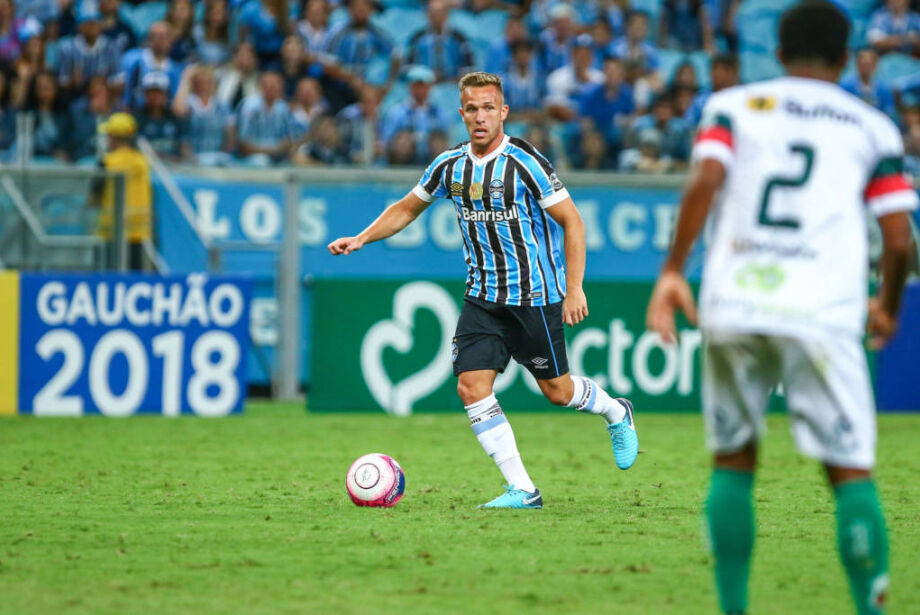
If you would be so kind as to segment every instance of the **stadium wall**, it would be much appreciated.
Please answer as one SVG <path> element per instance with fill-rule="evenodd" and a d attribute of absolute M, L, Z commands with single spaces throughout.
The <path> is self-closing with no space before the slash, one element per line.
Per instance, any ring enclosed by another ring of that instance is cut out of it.
<path fill-rule="evenodd" d="M 268 383 L 275 368 L 274 345 L 279 340 L 276 275 L 284 226 L 285 185 L 294 182 L 300 195 L 297 215 L 303 285 L 301 307 L 301 380 L 310 390 L 311 409 L 380 408 L 403 413 L 406 404 L 390 398 L 399 388 L 395 374 L 387 384 L 370 384 L 357 365 L 347 380 L 361 383 L 352 396 L 333 400 L 324 394 L 330 382 L 336 381 L 340 397 L 346 380 L 327 368 L 359 357 L 358 321 L 364 322 L 371 314 L 390 317 L 398 291 L 412 282 L 427 281 L 459 300 L 465 273 L 454 209 L 447 200 L 436 203 L 405 231 L 347 258 L 331 257 L 324 246 L 335 237 L 356 233 L 417 181 L 418 171 L 328 169 L 307 172 L 180 169 L 174 181 L 194 208 L 198 233 L 222 248 L 219 263 L 222 272 L 246 275 L 254 281 L 251 332 L 253 347 L 245 373 L 249 383 Z M 586 221 L 588 257 L 587 278 L 592 309 L 602 321 L 579 328 L 569 343 L 600 336 L 578 336 L 578 331 L 597 328 L 609 338 L 620 309 L 631 315 L 619 318 L 634 344 L 643 334 L 641 311 L 663 258 L 675 223 L 682 177 L 567 173 L 568 186 Z M 155 186 L 160 248 L 172 271 L 200 271 L 209 265 L 207 251 L 194 246 L 197 237 L 165 188 Z M 679 376 L 662 391 L 664 379 L 646 390 L 633 373 L 628 376 L 648 408 L 677 409 L 696 407 L 698 368 L 692 368 L 692 377 Z M 449 378 L 421 397 L 413 393 L 412 409 L 448 408 L 452 402 Z M 521 376 L 505 395 L 513 395 L 530 407 L 541 403 Z M 648 374 L 694 362 L 681 361 L 669 368 L 664 351 L 649 347 Z M 889 402 L 920 407 L 916 394 L 902 394 L 903 387 L 891 385 L 897 392 L 880 396 L 883 407 Z M 591 359 L 585 369 L 605 376 L 615 392 L 628 394 L 611 376 L 610 365 L 591 367 Z M 690 277 L 697 278 L 702 261 L 700 248 L 691 257 Z M 362 308 L 345 318 L 350 303 Z M 891 360 L 892 369 L 902 365 Z M 678 392 L 677 380 L 685 382 Z"/>

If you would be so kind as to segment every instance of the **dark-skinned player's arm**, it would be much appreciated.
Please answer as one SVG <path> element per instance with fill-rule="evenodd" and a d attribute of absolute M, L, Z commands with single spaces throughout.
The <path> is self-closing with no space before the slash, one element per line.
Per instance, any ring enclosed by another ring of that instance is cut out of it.
<path fill-rule="evenodd" d="M 547 208 L 546 212 L 564 229 L 564 248 L 566 263 L 566 294 L 563 303 L 563 322 L 572 327 L 583 320 L 588 314 L 587 300 L 583 290 L 586 254 L 585 227 L 582 219 L 571 198 L 566 198 Z"/>
<path fill-rule="evenodd" d="M 420 215 L 431 204 L 417 196 L 414 192 L 410 191 L 406 196 L 386 208 L 377 219 L 373 222 L 358 235 L 353 237 L 341 237 L 328 244 L 329 251 L 334 255 L 349 254 L 362 248 L 365 244 L 388 238 L 402 230 Z"/>
<path fill-rule="evenodd" d="M 725 179 L 726 171 L 722 163 L 708 157 L 695 166 L 681 200 L 676 232 L 668 255 L 651 296 L 646 315 L 646 327 L 660 335 L 665 342 L 674 343 L 676 338 L 675 310 L 679 309 L 684 312 L 691 323 L 696 325 L 696 308 L 692 291 L 683 274 L 683 268 L 696 239 L 702 231 L 714 197 Z"/>
<path fill-rule="evenodd" d="M 880 216 L 878 220 L 883 240 L 883 251 L 881 259 L 881 273 L 882 285 L 876 296 L 870 300 L 867 325 L 870 347 L 875 350 L 882 348 L 893 336 L 897 327 L 898 312 L 914 249 L 908 212 L 900 211 Z"/>

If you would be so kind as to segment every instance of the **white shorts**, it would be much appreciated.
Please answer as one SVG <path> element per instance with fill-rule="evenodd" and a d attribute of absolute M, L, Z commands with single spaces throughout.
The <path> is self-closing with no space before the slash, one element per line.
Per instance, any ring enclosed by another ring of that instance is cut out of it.
<path fill-rule="evenodd" d="M 704 334 L 703 404 L 708 447 L 716 454 L 737 452 L 749 442 L 758 440 L 765 432 L 764 417 L 771 393 L 782 383 L 788 410 L 792 434 L 800 451 L 829 465 L 851 468 L 870 469 L 874 466 L 876 438 L 875 406 L 864 351 L 858 340 L 847 337 L 824 334 L 806 338 L 706 330 Z"/>

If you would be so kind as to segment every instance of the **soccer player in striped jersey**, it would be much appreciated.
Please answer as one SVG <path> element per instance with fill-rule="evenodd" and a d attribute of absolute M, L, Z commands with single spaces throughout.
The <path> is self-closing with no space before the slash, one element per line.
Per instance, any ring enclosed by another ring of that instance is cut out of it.
<path fill-rule="evenodd" d="M 680 272 L 715 200 L 713 235 L 708 247 L 700 293 L 700 324 L 704 338 L 703 407 L 708 443 L 714 454 L 714 468 L 706 512 L 722 611 L 742 614 L 747 607 L 747 584 L 755 531 L 752 491 L 759 439 L 764 435 L 763 418 L 771 392 L 782 383 L 793 434 L 801 452 L 822 462 L 835 496 L 839 552 L 859 615 L 882 614 L 888 581 L 886 528 L 872 474 L 876 440 L 875 410 L 862 341 L 867 315 L 871 341 L 877 348 L 893 335 L 911 253 L 909 210 L 917 208 L 918 196 L 903 173 L 903 145 L 899 131 L 889 118 L 836 85 L 847 61 L 848 20 L 831 2 L 810 0 L 789 9 L 781 19 L 779 55 L 789 76 L 727 89 L 712 95 L 705 106 L 693 154 L 696 164 L 682 200 L 675 239 L 648 308 L 647 325 L 672 342 L 675 336 L 674 310 L 680 308 L 695 321 L 692 292 Z M 865 210 L 877 217 L 883 239 L 882 284 L 878 297 L 867 303 L 868 247 Z"/>
<path fill-rule="evenodd" d="M 358 236 L 338 238 L 327 246 L 332 254 L 350 254 L 370 242 L 382 240 L 402 230 L 437 198 L 449 198 L 456 206 L 468 271 L 466 296 L 454 338 L 453 361 L 460 395 L 478 440 L 498 466 L 508 485 L 505 493 L 482 506 L 490 508 L 542 508 L 543 500 L 524 467 L 511 427 L 492 391 L 495 379 L 512 357 L 534 374 L 542 392 L 552 402 L 605 418 L 618 468 L 627 469 L 633 465 L 639 449 L 629 400 L 612 398 L 593 380 L 569 374 L 562 325 L 576 325 L 589 313 L 582 286 L 585 264 L 585 226 L 567 191 L 546 158 L 526 141 L 504 135 L 503 123 L 508 113 L 499 76 L 473 71 L 459 81 L 461 113 L 471 140 L 438 155 L 409 194 L 389 207 Z"/>

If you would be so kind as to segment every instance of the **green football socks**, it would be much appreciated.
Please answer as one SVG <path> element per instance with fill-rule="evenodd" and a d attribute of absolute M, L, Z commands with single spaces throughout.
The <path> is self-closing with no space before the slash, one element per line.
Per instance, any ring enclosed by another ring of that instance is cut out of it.
<path fill-rule="evenodd" d="M 754 538 L 754 514 L 752 500 L 753 473 L 716 468 L 713 472 L 710 491 L 706 506 L 706 514 L 712 550 L 715 558 L 715 575 L 721 609 L 725 613 L 744 612 L 747 606 L 747 589 Z"/>
<path fill-rule="evenodd" d="M 885 595 L 888 583 L 888 546 L 885 523 L 875 485 L 872 480 L 844 482 L 835 488 L 838 547 L 841 559 L 849 579 L 852 595 L 860 615 L 878 615 L 884 612 Z"/>

